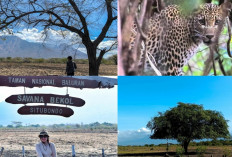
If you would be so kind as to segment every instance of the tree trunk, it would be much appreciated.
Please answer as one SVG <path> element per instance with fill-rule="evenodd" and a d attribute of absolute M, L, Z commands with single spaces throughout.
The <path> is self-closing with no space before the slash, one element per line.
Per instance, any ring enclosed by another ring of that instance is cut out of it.
<path fill-rule="evenodd" d="M 94 44 L 90 44 L 90 43 L 86 45 L 87 52 L 89 63 L 89 75 L 92 76 L 98 76 L 99 72 L 99 69 L 100 65 L 101 64 L 98 64 L 102 62 L 97 62 L 96 54 L 97 50 L 96 49 L 93 45 Z"/>
<path fill-rule="evenodd" d="M 184 141 L 182 145 L 184 149 L 186 155 L 188 152 L 188 146 L 190 141 Z"/>
<path fill-rule="evenodd" d="M 99 69 L 100 65 L 95 62 L 91 62 L 91 59 L 89 62 L 89 76 L 98 76 L 99 72 Z"/>

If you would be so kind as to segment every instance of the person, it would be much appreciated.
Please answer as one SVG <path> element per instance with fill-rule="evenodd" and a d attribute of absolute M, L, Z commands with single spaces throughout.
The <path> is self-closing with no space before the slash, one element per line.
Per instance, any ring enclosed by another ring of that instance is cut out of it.
<path fill-rule="evenodd" d="M 57 156 L 56 149 L 54 143 L 49 142 L 49 137 L 48 133 L 44 130 L 42 131 L 41 131 L 39 135 L 40 141 L 40 143 L 36 144 L 36 149 L 37 157 L 55 157 Z"/>
<path fill-rule="evenodd" d="M 68 59 L 66 67 L 66 72 L 67 76 L 74 76 L 75 69 L 77 69 L 77 67 L 75 63 L 75 62 L 72 61 L 72 57 L 70 56 L 68 56 L 67 59 Z"/>

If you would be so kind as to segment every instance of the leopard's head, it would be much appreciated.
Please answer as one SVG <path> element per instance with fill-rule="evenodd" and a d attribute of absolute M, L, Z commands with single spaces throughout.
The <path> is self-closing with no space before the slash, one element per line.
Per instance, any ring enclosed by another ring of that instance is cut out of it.
<path fill-rule="evenodd" d="M 225 2 L 219 6 L 209 3 L 207 3 L 201 6 L 199 10 L 195 13 L 193 21 L 194 27 L 194 33 L 197 39 L 202 41 L 207 45 L 209 45 L 217 41 L 219 35 L 222 30 L 225 20 L 228 15 L 231 8 L 231 3 L 229 2 Z"/>

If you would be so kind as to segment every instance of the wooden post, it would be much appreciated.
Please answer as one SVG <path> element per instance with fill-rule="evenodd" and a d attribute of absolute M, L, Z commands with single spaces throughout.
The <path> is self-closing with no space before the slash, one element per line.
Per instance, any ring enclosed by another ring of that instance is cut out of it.
<path fill-rule="evenodd" d="M 2 147 L 0 153 L 0 157 L 1 157 L 3 153 L 4 147 Z"/>
<path fill-rule="evenodd" d="M 25 157 L 25 150 L 23 145 L 22 148 L 22 156 Z"/>
<path fill-rule="evenodd" d="M 75 157 L 75 147 L 76 146 L 72 145 L 72 157 Z"/>
<path fill-rule="evenodd" d="M 104 150 L 104 148 L 102 148 L 102 157 L 105 157 Z"/>

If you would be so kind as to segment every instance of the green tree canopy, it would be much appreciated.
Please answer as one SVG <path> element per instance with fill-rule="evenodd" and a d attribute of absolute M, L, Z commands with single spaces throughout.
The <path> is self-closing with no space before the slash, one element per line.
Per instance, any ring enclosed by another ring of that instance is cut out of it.
<path fill-rule="evenodd" d="M 166 111 L 165 113 L 159 113 L 159 116 L 153 118 L 148 122 L 147 126 L 151 131 L 152 133 L 150 137 L 152 139 L 175 139 L 180 142 L 182 146 L 185 150 L 185 153 L 187 153 L 189 142 L 195 139 L 202 139 L 206 138 L 209 139 L 224 138 L 228 138 L 229 134 L 227 122 L 223 116 L 220 112 L 208 110 L 204 110 L 203 105 L 189 104 L 178 102 L 178 106 Z"/>

